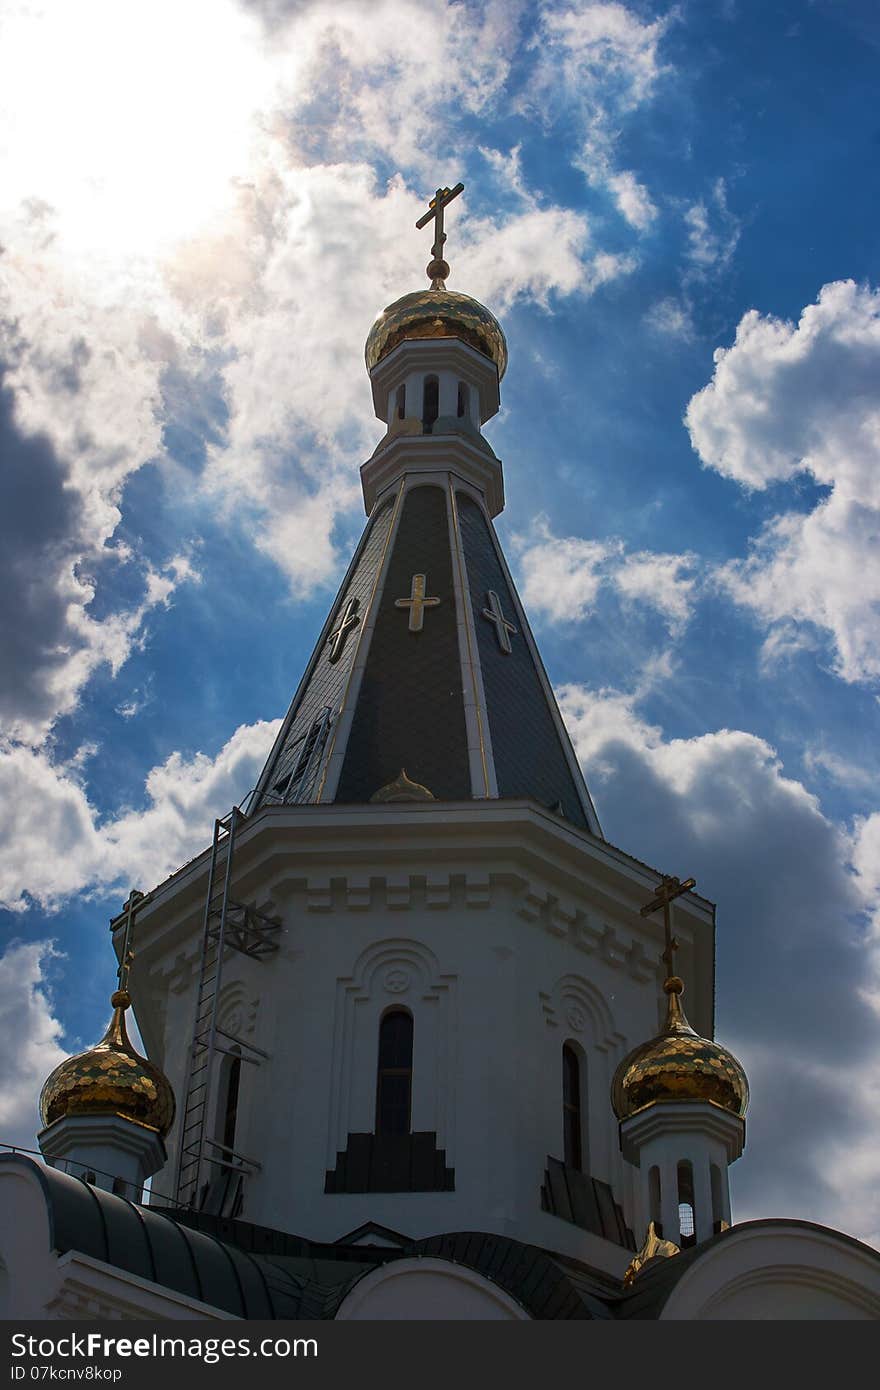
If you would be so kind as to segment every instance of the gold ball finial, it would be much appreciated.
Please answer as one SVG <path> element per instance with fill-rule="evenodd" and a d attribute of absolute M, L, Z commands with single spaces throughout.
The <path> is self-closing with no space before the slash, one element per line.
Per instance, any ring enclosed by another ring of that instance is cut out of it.
<path fill-rule="evenodd" d="M 663 990 L 668 995 L 670 994 L 681 995 L 684 987 L 682 979 L 674 975 L 668 977 L 663 984 Z"/>
<path fill-rule="evenodd" d="M 431 260 L 426 268 L 426 274 L 432 284 L 436 281 L 445 281 L 449 277 L 451 272 L 449 264 L 445 259 L 440 258 L 436 258 Z"/>
<path fill-rule="evenodd" d="M 127 1010 L 131 1005 L 131 997 L 127 990 L 119 989 L 114 992 L 111 996 L 110 1002 L 112 1007 L 115 1009 Z"/>

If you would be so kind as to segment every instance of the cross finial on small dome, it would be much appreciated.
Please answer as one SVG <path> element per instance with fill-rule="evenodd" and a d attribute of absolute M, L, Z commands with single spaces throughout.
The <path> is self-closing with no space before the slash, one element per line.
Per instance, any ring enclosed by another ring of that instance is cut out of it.
<path fill-rule="evenodd" d="M 443 256 L 443 247 L 447 238 L 444 229 L 444 211 L 446 206 L 463 191 L 464 185 L 460 181 L 454 188 L 442 187 L 437 189 L 433 198 L 429 201 L 428 210 L 416 223 L 416 228 L 420 229 L 433 220 L 435 224 L 435 237 L 432 249 L 432 260 L 426 268 L 426 273 L 431 282 L 431 289 L 445 289 L 445 281 L 450 273 L 450 268 Z"/>
<path fill-rule="evenodd" d="M 689 878 L 682 882 L 676 876 L 665 875 L 656 891 L 655 897 L 640 909 L 640 914 L 644 917 L 651 915 L 662 907 L 664 914 L 664 924 L 665 944 L 662 956 L 666 969 L 666 979 L 664 983 L 664 991 L 669 995 L 680 994 L 683 988 L 681 980 L 673 972 L 674 954 L 679 944 L 672 934 L 671 921 L 671 905 L 673 900 L 694 887 L 696 883 L 695 879 Z"/>

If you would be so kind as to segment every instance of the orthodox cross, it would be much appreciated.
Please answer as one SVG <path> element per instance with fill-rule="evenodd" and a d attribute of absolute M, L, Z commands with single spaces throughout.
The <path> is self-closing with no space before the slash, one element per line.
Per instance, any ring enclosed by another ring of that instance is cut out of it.
<path fill-rule="evenodd" d="M 496 592 L 491 590 L 487 592 L 488 607 L 483 608 L 482 616 L 493 623 L 499 646 L 504 653 L 509 654 L 513 651 L 509 635 L 517 635 L 517 628 L 504 617 L 500 600 Z"/>
<path fill-rule="evenodd" d="M 464 185 L 460 182 L 453 188 L 444 187 L 437 189 L 433 198 L 429 201 L 428 210 L 415 224 L 417 229 L 421 229 L 433 219 L 435 226 L 435 237 L 432 249 L 432 260 L 425 271 L 432 281 L 445 280 L 451 271 L 443 256 L 443 247 L 447 238 L 444 229 L 444 211 L 446 206 L 463 191 Z"/>
<path fill-rule="evenodd" d="M 339 660 L 343 653 L 348 634 L 359 624 L 360 618 L 357 613 L 359 602 L 358 597 L 353 597 L 348 600 L 340 618 L 337 628 L 330 635 L 328 639 L 330 643 L 329 662 L 334 665 Z"/>
<path fill-rule="evenodd" d="M 134 957 L 132 945 L 132 937 L 134 921 L 134 914 L 138 904 L 146 895 L 136 889 L 131 889 L 127 900 L 123 905 L 123 911 L 126 915 L 124 934 L 119 966 L 117 972 L 119 989 L 128 992 L 131 964 Z"/>
<path fill-rule="evenodd" d="M 673 900 L 696 886 L 696 879 L 689 878 L 682 882 L 677 877 L 666 875 L 662 880 L 653 899 L 639 910 L 642 917 L 647 917 L 663 907 L 664 917 L 665 948 L 661 958 L 665 963 L 668 979 L 673 976 L 674 952 L 678 949 L 679 943 L 672 935 L 671 924 L 671 905 Z"/>
<path fill-rule="evenodd" d="M 417 632 L 423 630 L 424 608 L 440 605 L 441 600 L 436 597 L 426 597 L 426 576 L 422 574 L 413 574 L 411 585 L 411 593 L 409 598 L 400 598 L 394 601 L 397 608 L 409 608 L 409 632 Z"/>

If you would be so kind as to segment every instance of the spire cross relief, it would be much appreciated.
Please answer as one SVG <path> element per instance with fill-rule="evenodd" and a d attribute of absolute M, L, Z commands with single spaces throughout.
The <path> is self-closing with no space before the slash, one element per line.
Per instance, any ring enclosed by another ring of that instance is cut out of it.
<path fill-rule="evenodd" d="M 409 632 L 420 632 L 423 628 L 424 608 L 438 606 L 442 600 L 436 597 L 425 597 L 426 578 L 425 574 L 413 574 L 411 585 L 411 593 L 409 598 L 400 598 L 395 600 L 395 607 L 409 609 Z"/>
<path fill-rule="evenodd" d="M 517 628 L 504 617 L 501 602 L 496 592 L 491 590 L 487 592 L 488 607 L 482 608 L 482 616 L 493 623 L 500 649 L 506 654 L 512 654 L 512 646 L 510 640 L 510 635 L 517 635 Z"/>
<path fill-rule="evenodd" d="M 446 206 L 463 191 L 464 185 L 460 182 L 453 188 L 444 187 L 437 189 L 434 196 L 429 202 L 428 210 L 415 224 L 417 229 L 421 229 L 433 219 L 435 226 L 435 237 L 432 249 L 432 261 L 425 270 L 432 283 L 432 288 L 442 288 L 441 282 L 447 278 L 450 272 L 449 266 L 443 257 L 443 247 L 447 238 L 444 229 L 444 211 Z"/>
<path fill-rule="evenodd" d="M 682 882 L 677 877 L 666 875 L 658 887 L 655 897 L 640 909 L 640 915 L 647 917 L 663 907 L 664 916 L 665 949 L 661 957 L 666 967 L 667 980 L 674 977 L 674 954 L 680 943 L 672 936 L 671 921 L 671 903 L 678 897 L 695 887 L 697 881 L 693 878 L 689 878 Z"/>
<path fill-rule="evenodd" d="M 328 639 L 330 645 L 329 660 L 331 664 L 336 664 L 342 655 L 349 632 L 359 625 L 360 618 L 357 612 L 359 601 L 357 597 L 351 597 L 347 602 L 340 618 L 338 626 L 330 635 Z"/>

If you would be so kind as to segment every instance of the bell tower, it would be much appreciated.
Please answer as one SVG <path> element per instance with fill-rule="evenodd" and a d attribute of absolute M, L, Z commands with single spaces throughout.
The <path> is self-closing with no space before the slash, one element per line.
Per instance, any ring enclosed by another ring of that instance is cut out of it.
<path fill-rule="evenodd" d="M 610 1093 L 615 1070 L 633 1047 L 661 1027 L 657 989 L 664 976 L 664 930 L 641 906 L 656 892 L 660 874 L 606 842 L 492 522 L 504 505 L 502 465 L 482 431 L 498 407 L 509 349 L 492 311 L 446 284 L 444 213 L 462 187 L 438 189 L 419 225 L 435 229 L 427 286 L 388 305 L 367 335 L 366 362 L 381 439 L 361 470 L 367 523 L 253 795 L 217 823 L 214 846 L 135 903 L 137 950 L 130 985 L 147 1051 L 174 1085 L 178 1117 L 168 1137 L 169 1161 L 152 1186 L 195 1208 L 333 1244 L 382 1228 L 386 1239 L 432 1243 L 456 1232 L 484 1232 L 571 1256 L 620 1280 L 643 1233 L 639 1168 L 622 1153 Z M 676 937 L 698 1030 L 712 1036 L 715 910 L 690 888 L 677 899 Z M 126 917 L 111 924 L 120 951 Z"/>
<path fill-rule="evenodd" d="M 404 296 L 385 309 L 368 333 L 365 352 L 375 411 L 386 431 L 361 471 L 367 528 L 258 785 L 250 812 L 269 804 L 364 803 L 381 794 L 403 772 L 438 800 L 531 796 L 598 836 L 600 826 L 491 523 L 504 506 L 502 466 L 481 429 L 500 409 L 500 383 L 509 361 L 505 336 L 494 314 L 475 299 L 446 288 L 444 210 L 463 187 L 438 189 L 419 225 L 436 225 L 428 288 Z"/>

